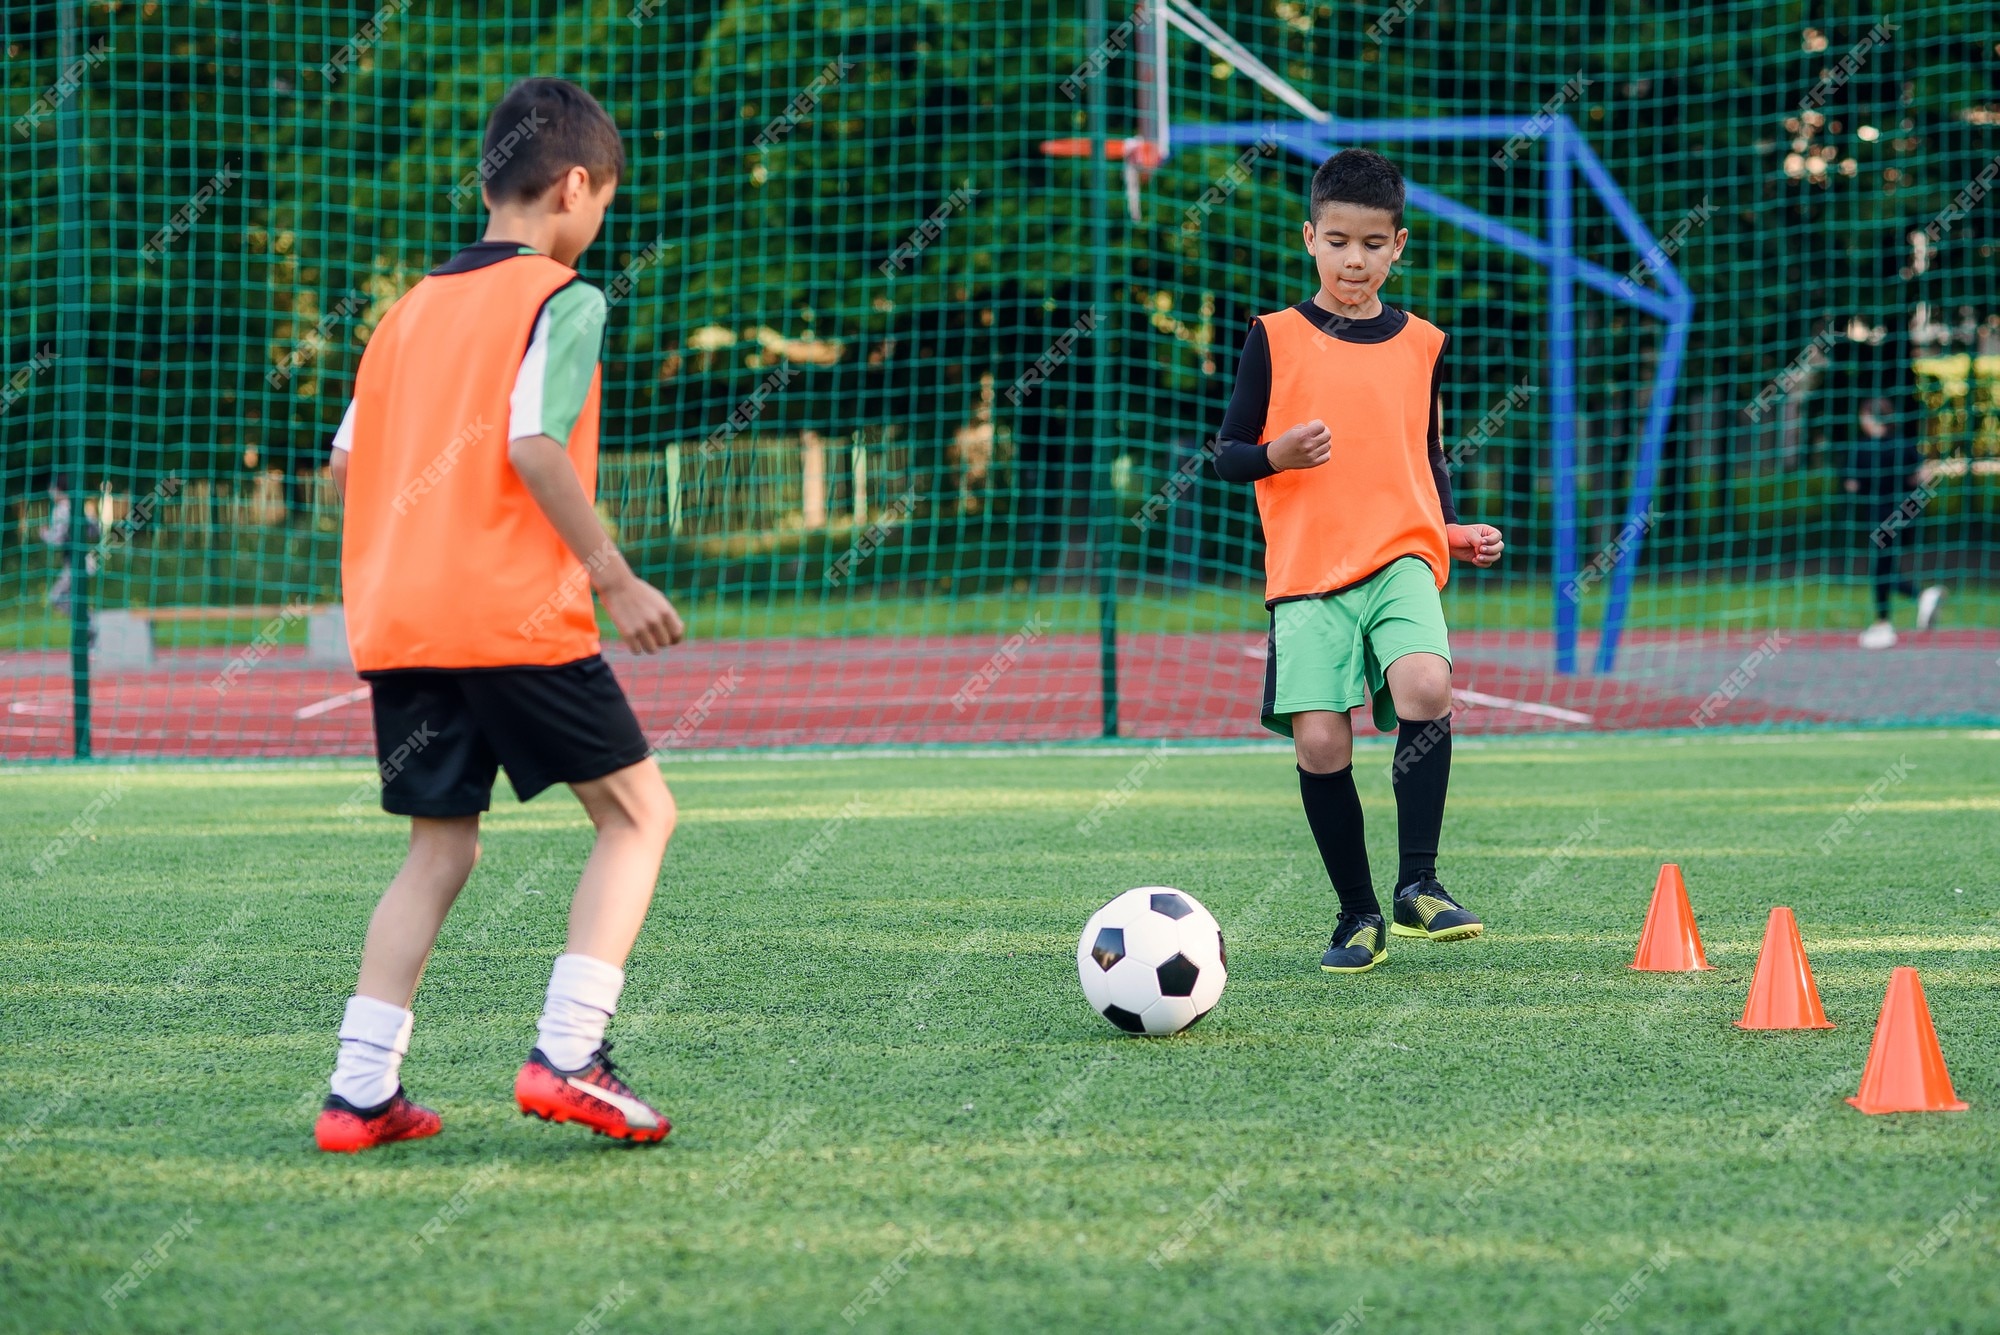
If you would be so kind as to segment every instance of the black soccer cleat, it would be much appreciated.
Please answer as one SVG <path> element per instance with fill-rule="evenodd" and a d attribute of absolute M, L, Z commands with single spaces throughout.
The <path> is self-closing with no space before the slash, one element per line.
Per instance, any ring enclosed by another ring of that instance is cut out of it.
<path fill-rule="evenodd" d="M 1342 913 L 1338 918 L 1329 946 L 1322 956 L 1321 965 L 1323 972 L 1358 973 L 1368 971 L 1386 958 L 1386 934 L 1381 914 L 1358 915 Z"/>
<path fill-rule="evenodd" d="M 1455 902 L 1435 879 L 1424 879 L 1397 891 L 1394 899 L 1392 932 L 1398 936 L 1418 937 L 1436 941 L 1454 941 L 1475 938 L 1483 932 L 1483 924 L 1479 918 Z"/>

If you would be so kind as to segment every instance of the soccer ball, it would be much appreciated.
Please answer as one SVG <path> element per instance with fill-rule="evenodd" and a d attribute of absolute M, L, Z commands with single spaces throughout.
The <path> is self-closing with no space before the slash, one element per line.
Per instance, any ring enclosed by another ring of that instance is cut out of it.
<path fill-rule="evenodd" d="M 1081 987 L 1090 1005 L 1116 1027 L 1130 1034 L 1169 1035 L 1187 1029 L 1214 1007 L 1226 983 L 1226 950 L 1217 921 L 1192 896 L 1171 887 L 1149 886 L 1129 890 L 1110 901 L 1090 918 L 1079 941 L 1077 957 Z"/>

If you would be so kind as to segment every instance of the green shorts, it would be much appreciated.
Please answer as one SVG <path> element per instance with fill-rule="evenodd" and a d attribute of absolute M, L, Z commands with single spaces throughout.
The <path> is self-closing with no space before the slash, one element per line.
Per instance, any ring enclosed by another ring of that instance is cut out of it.
<path fill-rule="evenodd" d="M 1386 667 L 1406 654 L 1424 652 L 1452 660 L 1439 593 L 1429 567 L 1418 557 L 1402 557 L 1357 586 L 1329 596 L 1289 600 L 1272 607 L 1261 721 L 1269 730 L 1291 737 L 1290 715 L 1308 710 L 1346 711 L 1369 704 L 1378 730 L 1394 734 L 1398 719 L 1385 677 Z"/>

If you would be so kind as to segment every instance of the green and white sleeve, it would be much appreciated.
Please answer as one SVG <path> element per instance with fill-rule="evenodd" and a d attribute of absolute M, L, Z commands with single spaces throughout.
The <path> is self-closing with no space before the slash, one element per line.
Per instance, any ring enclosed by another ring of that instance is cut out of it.
<path fill-rule="evenodd" d="M 579 279 L 560 289 L 544 303 L 519 370 L 511 399 L 509 440 L 544 434 L 566 445 L 581 412 L 600 357 L 608 307 L 603 292 Z"/>
<path fill-rule="evenodd" d="M 355 416 L 355 403 L 351 398 L 344 412 L 343 417 L 331 444 L 333 450 L 346 452 L 351 451 L 354 432 Z"/>

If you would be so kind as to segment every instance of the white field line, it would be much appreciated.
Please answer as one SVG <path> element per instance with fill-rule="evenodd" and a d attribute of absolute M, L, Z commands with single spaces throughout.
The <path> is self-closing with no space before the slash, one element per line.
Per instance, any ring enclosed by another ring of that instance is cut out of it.
<path fill-rule="evenodd" d="M 369 699 L 371 695 L 371 687 L 364 685 L 357 689 L 304 706 L 295 711 L 295 719 L 304 720 L 325 714 L 342 707 Z"/>
<path fill-rule="evenodd" d="M 1475 691 L 1455 688 L 1453 693 L 1457 697 L 1475 705 L 1513 710 L 1519 712 L 1582 724 L 1594 724 L 1595 716 L 1585 713 L 1537 703 L 1519 701 Z"/>
<path fill-rule="evenodd" d="M 1454 688 L 1454 696 L 1474 705 L 1504 709 L 1581 724 L 1595 724 L 1594 715 L 1563 708 L 1510 699 L 1470 690 Z M 1253 645 L 1243 649 L 1244 657 L 1259 660 L 1268 660 L 1268 648 L 1264 645 Z"/>

